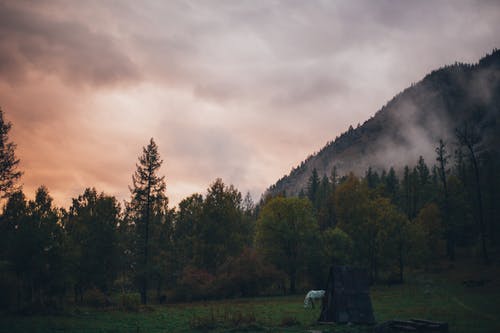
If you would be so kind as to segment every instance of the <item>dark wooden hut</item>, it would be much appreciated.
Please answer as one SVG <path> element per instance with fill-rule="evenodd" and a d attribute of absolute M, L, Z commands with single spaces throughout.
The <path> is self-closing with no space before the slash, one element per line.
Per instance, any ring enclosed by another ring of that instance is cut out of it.
<path fill-rule="evenodd" d="M 318 322 L 352 323 L 365 324 L 374 324 L 375 322 L 369 291 L 369 284 L 368 276 L 365 270 L 358 268 L 343 266 L 335 266 L 330 268 L 326 291 L 323 300 L 321 313 Z"/>

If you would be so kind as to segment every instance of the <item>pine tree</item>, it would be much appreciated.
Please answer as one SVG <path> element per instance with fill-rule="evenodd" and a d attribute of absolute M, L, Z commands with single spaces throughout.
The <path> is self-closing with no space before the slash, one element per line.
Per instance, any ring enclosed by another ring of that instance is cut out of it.
<path fill-rule="evenodd" d="M 396 173 L 393 167 L 391 167 L 385 179 L 385 188 L 386 194 L 391 200 L 394 205 L 396 202 L 398 190 L 399 181 L 396 175 Z"/>
<path fill-rule="evenodd" d="M 449 195 L 447 183 L 447 175 L 449 171 L 446 167 L 448 163 L 449 156 L 446 150 L 446 144 L 441 139 L 438 146 L 435 150 L 437 155 L 436 160 L 438 163 L 437 167 L 439 178 L 443 187 L 444 201 L 444 222 L 446 230 L 447 248 L 447 254 L 452 262 L 455 258 L 455 250 L 454 252 L 455 244 L 454 229 L 451 224 L 449 204 Z"/>
<path fill-rule="evenodd" d="M 318 192 L 320 185 L 320 179 L 317 172 L 316 168 L 314 168 L 308 182 L 307 189 L 307 196 L 315 208 L 317 209 L 317 200 Z"/>
<path fill-rule="evenodd" d="M 416 174 L 416 197 L 415 214 L 417 214 L 419 210 L 423 208 L 427 203 L 431 201 L 431 176 L 430 171 L 428 167 L 425 162 L 424 158 L 420 155 L 416 168 L 415 166 Z"/>
<path fill-rule="evenodd" d="M 129 216 L 135 225 L 137 244 L 138 275 L 140 287 L 141 298 L 142 304 L 147 304 L 147 295 L 151 273 L 151 241 L 150 243 L 152 225 L 153 221 L 158 221 L 158 216 L 164 214 L 168 201 L 165 192 L 166 188 L 165 177 L 161 177 L 157 174 L 163 162 L 160 158 L 157 146 L 152 137 L 147 147 L 143 148 L 143 153 L 139 158 L 139 163 L 135 165 L 137 168 L 132 177 L 133 186 L 129 188 L 131 193 L 131 201 L 128 206 Z"/>
<path fill-rule="evenodd" d="M 4 198 L 16 190 L 16 182 L 21 176 L 23 173 L 17 170 L 19 162 L 15 155 L 16 144 L 9 142 L 8 134 L 12 126 L 10 122 L 5 122 L 3 116 L 3 112 L 0 107 L 0 197 Z"/>
<path fill-rule="evenodd" d="M 374 189 L 379 185 L 380 181 L 378 173 L 372 169 L 371 165 L 366 172 L 365 175 L 365 179 L 367 183 L 367 185 L 370 189 Z"/>

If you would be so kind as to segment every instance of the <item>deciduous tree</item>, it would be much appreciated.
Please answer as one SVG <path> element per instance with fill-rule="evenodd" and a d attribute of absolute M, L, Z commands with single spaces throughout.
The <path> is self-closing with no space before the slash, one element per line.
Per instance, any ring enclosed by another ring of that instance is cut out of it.
<path fill-rule="evenodd" d="M 276 197 L 267 202 L 260 212 L 256 227 L 256 242 L 257 248 L 266 260 L 274 265 L 279 269 L 286 273 L 289 279 L 289 289 L 292 294 L 296 291 L 296 285 L 298 274 L 305 266 L 309 257 L 313 255 L 310 251 L 315 243 L 318 239 L 318 227 L 314 217 L 313 210 L 309 200 L 305 199 Z"/>

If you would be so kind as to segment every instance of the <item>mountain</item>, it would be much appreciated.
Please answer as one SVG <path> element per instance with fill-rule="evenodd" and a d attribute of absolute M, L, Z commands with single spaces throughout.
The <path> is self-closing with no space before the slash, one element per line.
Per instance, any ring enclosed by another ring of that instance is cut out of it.
<path fill-rule="evenodd" d="M 406 165 L 415 165 L 419 156 L 423 156 L 428 164 L 435 164 L 435 148 L 441 138 L 449 144 L 448 150 L 453 152 L 452 147 L 456 143 L 455 129 L 465 124 L 476 127 L 482 135 L 482 147 L 496 150 L 500 149 L 500 50 L 496 49 L 475 64 L 456 63 L 434 71 L 426 76 L 419 82 L 409 87 L 394 97 L 372 117 L 356 128 L 351 127 L 333 141 L 328 143 L 317 153 L 310 156 L 267 190 L 269 194 L 285 193 L 289 195 L 296 195 L 305 187 L 314 167 L 320 176 L 325 175 L 329 176 L 334 166 L 340 176 L 351 171 L 362 177 L 369 166 L 377 170 L 393 167 L 399 171 Z"/>

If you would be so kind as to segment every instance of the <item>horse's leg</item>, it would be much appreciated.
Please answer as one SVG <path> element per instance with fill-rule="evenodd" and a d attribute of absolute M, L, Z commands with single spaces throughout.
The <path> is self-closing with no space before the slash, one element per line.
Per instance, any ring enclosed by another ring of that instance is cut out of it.
<path fill-rule="evenodd" d="M 314 306 L 314 300 L 315 299 L 311 298 L 312 309 L 316 308 Z"/>

